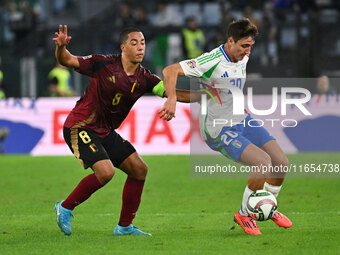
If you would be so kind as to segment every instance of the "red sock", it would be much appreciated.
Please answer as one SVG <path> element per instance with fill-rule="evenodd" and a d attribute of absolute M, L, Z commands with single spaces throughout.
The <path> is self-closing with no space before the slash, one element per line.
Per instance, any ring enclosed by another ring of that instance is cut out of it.
<path fill-rule="evenodd" d="M 128 176 L 123 190 L 122 203 L 122 207 L 119 224 L 121 226 L 127 226 L 131 224 L 135 216 L 141 201 L 141 197 L 145 181 L 139 181 L 129 177 Z"/>
<path fill-rule="evenodd" d="M 63 207 L 67 209 L 72 210 L 78 205 L 85 201 L 86 200 L 97 190 L 103 186 L 99 181 L 95 175 L 96 174 L 90 174 L 81 180 L 79 184 L 77 186 L 62 204 Z"/>

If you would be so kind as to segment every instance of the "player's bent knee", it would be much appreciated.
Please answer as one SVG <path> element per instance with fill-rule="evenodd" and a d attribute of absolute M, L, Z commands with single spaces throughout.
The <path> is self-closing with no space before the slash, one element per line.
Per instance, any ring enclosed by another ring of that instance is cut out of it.
<path fill-rule="evenodd" d="M 289 165 L 289 161 L 287 157 L 284 155 L 283 155 L 280 160 L 279 165 L 286 166 L 288 166 Z"/>
<path fill-rule="evenodd" d="M 135 171 L 135 176 L 133 177 L 137 180 L 138 180 L 142 181 L 146 179 L 146 176 L 148 171 L 148 167 L 147 165 L 143 163 L 144 164 L 138 164 L 140 165 L 136 166 L 137 171 Z"/>
<path fill-rule="evenodd" d="M 97 170 L 95 171 L 96 175 L 97 179 L 98 177 L 99 182 L 103 184 L 104 185 L 110 181 L 113 177 L 115 173 L 115 171 L 113 167 L 111 168 L 109 168 Z"/>
<path fill-rule="evenodd" d="M 289 166 L 289 161 L 287 157 L 285 157 L 287 156 L 283 154 L 275 158 L 275 160 L 271 163 L 275 166 L 280 166 L 284 167 Z"/>
<path fill-rule="evenodd" d="M 271 157 L 268 155 L 270 154 L 264 153 L 261 158 L 261 165 L 263 166 L 267 166 L 271 165 Z"/>
<path fill-rule="evenodd" d="M 106 171 L 101 173 L 100 176 L 100 181 L 102 184 L 106 184 L 107 183 L 113 178 L 115 172 L 114 169 L 112 170 Z"/>
<path fill-rule="evenodd" d="M 95 172 L 95 174 L 99 181 L 100 182 L 104 185 L 107 183 L 111 180 L 115 173 L 115 169 L 111 161 L 107 160 L 103 160 L 95 163 L 92 167 L 93 171 Z"/>

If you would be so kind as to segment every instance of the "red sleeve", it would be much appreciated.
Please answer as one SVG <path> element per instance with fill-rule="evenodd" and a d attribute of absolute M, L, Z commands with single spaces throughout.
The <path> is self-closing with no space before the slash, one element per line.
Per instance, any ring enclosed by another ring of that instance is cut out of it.
<path fill-rule="evenodd" d="M 103 55 L 90 55 L 88 56 L 78 57 L 78 59 L 80 67 L 77 69 L 74 70 L 80 73 L 91 77 L 95 77 L 95 74 L 98 70 L 99 69 L 95 67 L 99 64 L 105 62 L 110 62 L 109 58 L 107 56 Z"/>

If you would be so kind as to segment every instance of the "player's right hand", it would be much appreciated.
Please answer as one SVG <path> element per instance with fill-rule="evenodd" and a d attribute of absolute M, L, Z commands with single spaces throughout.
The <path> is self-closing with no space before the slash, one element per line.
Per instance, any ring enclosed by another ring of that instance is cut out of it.
<path fill-rule="evenodd" d="M 55 32 L 55 36 L 56 36 L 53 40 L 58 47 L 66 46 L 69 42 L 71 40 L 71 36 L 68 36 L 67 33 L 67 25 L 59 25 L 59 32 Z"/>
<path fill-rule="evenodd" d="M 158 114 L 162 114 L 160 116 L 161 120 L 163 117 L 163 120 L 169 121 L 173 118 L 175 118 L 176 104 L 176 97 L 174 98 L 168 98 L 165 103 L 164 102 L 163 108 L 158 111 Z"/>

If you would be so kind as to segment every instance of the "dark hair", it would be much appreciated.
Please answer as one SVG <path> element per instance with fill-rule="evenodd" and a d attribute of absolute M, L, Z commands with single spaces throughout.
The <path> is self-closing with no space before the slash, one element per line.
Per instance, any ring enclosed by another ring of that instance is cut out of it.
<path fill-rule="evenodd" d="M 139 32 L 143 33 L 142 32 L 140 29 L 132 27 L 128 28 L 127 28 L 121 31 L 120 36 L 120 43 L 123 44 L 127 41 L 128 38 L 128 34 L 134 32 Z"/>
<path fill-rule="evenodd" d="M 255 38 L 258 34 L 258 30 L 256 26 L 247 18 L 244 18 L 233 22 L 229 24 L 227 34 L 227 38 L 232 37 L 235 42 L 235 43 L 242 38 L 252 36 L 250 37 Z"/>

